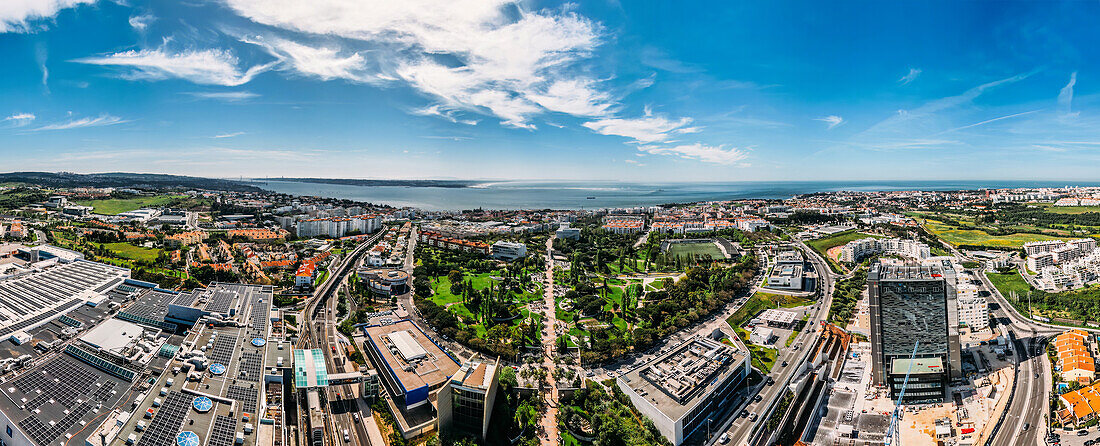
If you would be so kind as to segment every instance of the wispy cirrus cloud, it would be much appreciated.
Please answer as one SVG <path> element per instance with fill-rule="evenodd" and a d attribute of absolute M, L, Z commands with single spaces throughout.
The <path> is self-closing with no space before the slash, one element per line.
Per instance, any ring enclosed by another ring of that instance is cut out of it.
<path fill-rule="evenodd" d="M 970 124 L 949 129 L 939 133 L 937 135 L 976 127 L 999 121 L 1018 117 L 1033 114 L 1042 111 L 1042 109 L 1038 109 L 1036 110 L 1026 111 L 993 118 Z"/>
<path fill-rule="evenodd" d="M 647 145 L 639 146 L 638 150 L 650 154 L 676 156 L 681 158 L 711 163 L 727 165 L 737 164 L 747 158 L 747 153 L 740 149 L 733 147 L 727 148 L 721 145 L 717 146 L 696 143 L 692 144 L 669 146 L 661 146 Z"/>
<path fill-rule="evenodd" d="M 227 101 L 241 101 L 258 97 L 261 95 L 246 91 L 229 91 L 227 92 L 190 92 L 186 94 L 197 98 Z"/>
<path fill-rule="evenodd" d="M 37 117 L 32 113 L 15 113 L 3 119 L 3 121 L 9 123 L 13 126 L 17 127 L 21 127 L 26 125 L 34 121 Z"/>
<path fill-rule="evenodd" d="M 104 114 L 97 117 L 88 117 L 45 125 L 31 130 L 38 131 L 67 130 L 81 128 L 105 126 L 115 125 L 125 123 L 130 121 L 108 114 Z"/>
<path fill-rule="evenodd" d="M 333 46 L 312 46 L 285 39 L 275 38 L 273 39 L 244 39 L 245 42 L 256 44 L 264 48 L 273 56 L 280 60 L 283 68 L 308 77 L 314 77 L 324 81 L 339 79 L 357 82 L 381 82 L 383 79 L 367 71 L 366 61 L 359 51 L 344 55 L 340 48 Z"/>
<path fill-rule="evenodd" d="M 836 127 L 843 124 L 845 122 L 843 118 L 839 116 L 835 115 L 830 115 L 820 118 L 815 118 L 815 120 L 825 122 L 827 125 L 826 129 L 831 130 Z"/>
<path fill-rule="evenodd" d="M 172 78 L 180 78 L 199 84 L 231 86 L 238 86 L 248 82 L 257 75 L 270 69 L 274 63 L 257 65 L 241 71 L 238 58 L 226 50 L 215 49 L 187 50 L 175 52 L 162 47 L 155 49 L 132 50 L 93 57 L 89 57 L 73 60 L 80 63 L 95 65 L 120 67 L 126 70 L 120 76 L 131 80 L 162 80 Z"/>
<path fill-rule="evenodd" d="M 1064 118 L 1073 118 L 1078 116 L 1080 112 L 1072 112 L 1072 104 L 1074 92 L 1074 88 L 1077 80 L 1077 73 L 1076 71 L 1072 73 L 1068 82 L 1060 91 L 1057 99 L 1060 115 Z"/>
<path fill-rule="evenodd" d="M 609 118 L 587 122 L 581 125 L 601 134 L 620 136 L 629 138 L 638 143 L 647 143 L 662 142 L 677 134 L 696 133 L 699 129 L 695 127 L 687 127 L 692 123 L 693 119 L 685 117 L 677 119 L 672 119 L 662 116 L 656 115 L 647 107 L 642 118 Z"/>
<path fill-rule="evenodd" d="M 219 134 L 212 137 L 216 139 L 231 138 L 238 136 L 240 136 L 246 134 L 246 132 L 240 131 L 239 132 L 235 132 Z"/>
<path fill-rule="evenodd" d="M 918 68 L 914 68 L 910 67 L 908 73 L 899 78 L 898 81 L 901 85 L 907 85 L 916 80 L 918 76 L 922 73 L 922 70 Z"/>
<path fill-rule="evenodd" d="M 7 33 L 11 32 L 26 33 L 33 32 L 44 28 L 44 22 L 52 18 L 61 10 L 87 4 L 94 4 L 97 0 L 7 0 L 0 2 L 0 33 Z"/>

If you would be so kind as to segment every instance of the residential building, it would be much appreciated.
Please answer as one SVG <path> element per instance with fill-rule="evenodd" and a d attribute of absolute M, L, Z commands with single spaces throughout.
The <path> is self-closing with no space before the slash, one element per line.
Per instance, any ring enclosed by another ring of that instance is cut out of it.
<path fill-rule="evenodd" d="M 295 274 L 295 287 L 304 287 L 311 286 L 316 276 L 317 269 L 315 264 L 311 262 L 303 262 L 299 267 Z"/>
<path fill-rule="evenodd" d="M 602 229 L 619 234 L 628 234 L 640 232 L 645 228 L 645 216 L 623 215 L 610 215 L 603 218 L 603 222 Z"/>
<path fill-rule="evenodd" d="M 840 260 L 855 263 L 875 254 L 898 255 L 918 260 L 924 260 L 931 257 L 930 249 L 927 244 L 914 240 L 892 238 L 882 239 L 870 237 L 849 242 L 841 248 Z"/>
<path fill-rule="evenodd" d="M 1059 335 L 1055 338 L 1053 343 L 1057 352 L 1057 369 L 1062 380 L 1070 382 L 1077 382 L 1081 384 L 1091 383 L 1096 377 L 1096 371 L 1095 362 L 1091 350 L 1092 342 L 1090 334 L 1082 330 L 1070 330 Z"/>
<path fill-rule="evenodd" d="M 989 317 L 988 302 L 984 296 L 979 295 L 978 287 L 972 284 L 967 283 L 961 284 L 956 287 L 957 294 L 958 320 L 960 325 L 964 325 L 973 330 L 981 330 L 989 327 Z"/>
<path fill-rule="evenodd" d="M 491 416 L 499 385 L 499 370 L 498 361 L 489 361 L 473 359 L 463 364 L 458 371 L 445 383 L 438 396 L 438 413 L 440 434 L 471 434 L 483 442 L 488 431 Z"/>
<path fill-rule="evenodd" d="M 915 347 L 915 364 L 923 372 L 936 372 L 943 376 L 921 376 L 930 386 L 921 388 L 909 388 L 905 395 L 907 401 L 942 401 L 947 395 L 947 386 L 936 385 L 961 375 L 961 366 L 955 272 L 948 260 L 937 264 L 933 263 L 914 266 L 885 265 L 878 263 L 873 264 L 867 276 L 869 297 L 870 335 L 872 350 L 872 382 L 876 385 L 889 386 L 891 397 L 895 399 L 902 388 L 895 378 L 898 371 L 907 369 Z M 906 367 L 900 368 L 894 363 L 904 360 Z"/>

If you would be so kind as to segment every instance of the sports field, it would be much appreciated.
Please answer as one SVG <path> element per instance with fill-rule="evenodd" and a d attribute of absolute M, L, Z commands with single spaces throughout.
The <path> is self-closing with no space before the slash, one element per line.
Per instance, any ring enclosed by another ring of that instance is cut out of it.
<path fill-rule="evenodd" d="M 709 255 L 714 259 L 723 259 L 724 255 L 714 242 L 693 242 L 691 243 L 674 243 L 669 246 L 668 253 L 674 256 L 682 256 L 693 255 L 698 256 Z"/>
<path fill-rule="evenodd" d="M 971 245 L 1004 248 L 1017 248 L 1022 247 L 1024 243 L 1036 241 L 1055 240 L 1068 240 L 1068 238 L 1029 233 L 1022 233 L 995 236 L 976 229 L 961 229 L 932 220 L 926 220 L 924 227 L 942 240 L 954 246 L 965 245 Z"/>

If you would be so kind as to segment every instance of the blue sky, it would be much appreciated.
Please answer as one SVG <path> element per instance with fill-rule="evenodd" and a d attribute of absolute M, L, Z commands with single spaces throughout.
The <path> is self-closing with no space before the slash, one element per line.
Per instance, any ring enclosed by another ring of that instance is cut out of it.
<path fill-rule="evenodd" d="M 492 0 L 402 0 L 195 0 L 144 2 L 132 0 L 23 0 L 0 5 L 0 150 L 2 171 L 150 172 L 225 177 L 270 175 L 369 178 L 583 179 L 662 181 L 977 179 L 1095 180 L 1100 160 L 1100 124 L 1097 2 L 781 2 L 656 2 L 595 0 L 577 3 Z"/>

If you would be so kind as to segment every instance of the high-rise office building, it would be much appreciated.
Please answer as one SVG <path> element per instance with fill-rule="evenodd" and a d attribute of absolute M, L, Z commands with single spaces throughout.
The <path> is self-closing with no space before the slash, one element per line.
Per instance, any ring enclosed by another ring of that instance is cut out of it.
<path fill-rule="evenodd" d="M 439 432 L 444 435 L 459 435 L 466 434 L 475 436 L 478 440 L 484 440 L 488 432 L 489 423 L 499 384 L 499 370 L 498 361 L 477 359 L 468 361 L 445 383 L 438 396 Z"/>
<path fill-rule="evenodd" d="M 934 401 L 946 398 L 948 380 L 961 375 L 961 366 L 955 272 L 949 261 L 914 266 L 903 266 L 874 264 L 867 275 L 872 349 L 872 372 L 874 385 L 889 386 L 891 396 L 897 398 L 906 374 L 910 375 L 905 401 Z"/>

